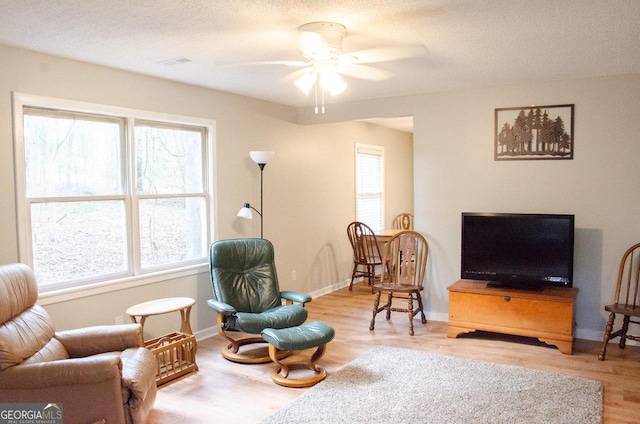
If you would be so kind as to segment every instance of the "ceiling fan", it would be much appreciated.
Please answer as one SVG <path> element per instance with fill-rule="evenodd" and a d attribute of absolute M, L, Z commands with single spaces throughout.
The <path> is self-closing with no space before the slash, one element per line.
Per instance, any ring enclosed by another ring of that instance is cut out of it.
<path fill-rule="evenodd" d="M 273 64 L 282 64 L 301 68 L 289 76 L 294 80 L 294 84 L 307 95 L 315 88 L 316 105 L 315 112 L 318 113 L 318 90 L 321 96 L 322 113 L 324 113 L 324 95 L 327 91 L 331 96 L 339 94 L 345 90 L 348 85 L 342 80 L 341 75 L 361 79 L 376 81 L 384 80 L 392 76 L 392 72 L 366 65 L 370 63 L 398 60 L 420 55 L 426 53 L 425 45 L 416 45 L 380 48 L 363 50 L 358 52 L 344 53 L 342 44 L 346 33 L 346 27 L 338 23 L 330 22 L 311 22 L 298 27 L 300 38 L 300 47 L 304 60 L 300 61 L 267 62 Z"/>

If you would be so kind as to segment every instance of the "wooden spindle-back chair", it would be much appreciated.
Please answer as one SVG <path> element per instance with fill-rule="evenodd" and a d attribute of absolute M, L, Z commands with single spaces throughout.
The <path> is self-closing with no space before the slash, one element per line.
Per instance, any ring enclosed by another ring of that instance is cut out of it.
<path fill-rule="evenodd" d="M 629 324 L 640 324 L 637 320 L 640 316 L 640 299 L 639 292 L 640 270 L 640 242 L 629 248 L 622 257 L 618 273 L 618 277 L 614 299 L 614 303 L 605 306 L 605 310 L 610 313 L 608 321 L 606 325 L 603 343 L 598 359 L 605 360 L 606 351 L 609 341 L 617 337 L 620 337 L 619 345 L 621 349 L 625 349 L 626 340 L 640 341 L 640 336 L 635 336 L 628 334 Z M 623 319 L 621 328 L 614 332 L 613 329 L 615 319 L 617 314 L 622 315 Z M 635 321 L 630 318 L 634 317 Z"/>
<path fill-rule="evenodd" d="M 413 319 L 417 314 L 421 314 L 421 323 L 426 323 L 421 292 L 423 291 L 428 253 L 428 243 L 422 235 L 412 230 L 406 230 L 400 232 L 393 237 L 387 243 L 383 259 L 383 277 L 381 282 L 373 285 L 375 296 L 373 314 L 369 329 L 374 331 L 376 315 L 381 311 L 386 310 L 386 319 L 390 320 L 391 311 L 406 312 L 409 318 L 409 335 L 414 335 Z M 392 307 L 393 297 L 399 297 L 407 300 L 407 308 Z M 387 303 L 379 307 L 382 292 L 387 292 Z M 414 302 L 418 304 L 414 310 Z"/>
<path fill-rule="evenodd" d="M 414 230 L 414 216 L 409 213 L 402 213 L 397 215 L 394 219 L 392 223 L 392 228 L 399 230 Z"/>
<path fill-rule="evenodd" d="M 356 221 L 349 224 L 347 228 L 347 233 L 353 250 L 354 258 L 354 263 L 349 290 L 352 290 L 354 279 L 357 277 L 366 277 L 369 285 L 372 285 L 376 274 L 376 266 L 382 265 L 382 257 L 378 243 L 375 234 L 370 227 L 361 222 Z"/>

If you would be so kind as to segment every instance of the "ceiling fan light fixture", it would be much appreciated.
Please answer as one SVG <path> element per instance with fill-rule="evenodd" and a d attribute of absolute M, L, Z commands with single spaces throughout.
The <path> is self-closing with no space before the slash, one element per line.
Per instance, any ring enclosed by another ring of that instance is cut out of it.
<path fill-rule="evenodd" d="M 293 82 L 304 94 L 308 96 L 316 82 L 317 77 L 317 73 L 314 71 L 310 71 L 312 72 L 307 72 Z"/>
<path fill-rule="evenodd" d="M 329 71 L 321 71 L 319 77 L 321 89 L 325 91 L 328 91 L 330 95 L 334 96 L 340 94 L 346 89 L 347 85 L 340 77 L 337 72 Z"/>
<path fill-rule="evenodd" d="M 347 88 L 347 84 L 339 78 L 334 82 L 334 83 L 330 89 L 329 92 L 331 96 L 335 96 L 340 94 Z"/>

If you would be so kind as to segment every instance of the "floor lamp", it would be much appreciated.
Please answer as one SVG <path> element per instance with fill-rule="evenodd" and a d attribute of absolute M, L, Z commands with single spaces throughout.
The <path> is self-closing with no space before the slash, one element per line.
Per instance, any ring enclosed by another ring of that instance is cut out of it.
<path fill-rule="evenodd" d="M 250 157 L 260 167 L 260 210 L 258 210 L 252 206 L 247 202 L 245 202 L 243 207 L 236 216 L 248 219 L 252 219 L 253 215 L 251 209 L 252 209 L 258 213 L 260 217 L 261 238 L 263 238 L 263 170 L 266 165 L 274 156 L 276 152 L 270 151 L 250 151 Z"/>

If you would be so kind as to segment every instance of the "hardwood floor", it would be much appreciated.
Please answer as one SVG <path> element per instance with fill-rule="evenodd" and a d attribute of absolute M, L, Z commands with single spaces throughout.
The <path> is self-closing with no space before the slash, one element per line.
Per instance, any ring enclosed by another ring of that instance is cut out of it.
<path fill-rule="evenodd" d="M 464 335 L 455 339 L 446 338 L 446 323 L 431 321 L 423 325 L 417 317 L 414 321 L 415 335 L 409 337 L 407 317 L 401 313 L 393 313 L 390 322 L 385 320 L 384 313 L 377 316 L 375 332 L 368 330 L 374 300 L 369 287 L 362 283 L 354 286 L 352 293 L 346 288 L 315 299 L 308 306 L 310 320 L 323 320 L 335 328 L 337 337 L 327 346 L 327 352 L 319 362 L 331 374 L 375 345 L 387 345 L 451 356 L 507 364 L 577 376 L 600 381 L 604 383 L 604 423 L 638 423 L 640 419 L 640 348 L 632 346 L 622 350 L 616 345 L 609 345 L 606 361 L 597 361 L 600 342 L 581 340 L 575 342 L 573 355 L 564 355 L 556 349 L 532 339 L 484 333 Z M 301 394 L 307 389 L 284 388 L 273 383 L 270 377 L 272 364 L 244 365 L 232 363 L 222 358 L 219 351 L 223 344 L 222 337 L 217 336 L 199 342 L 197 357 L 199 371 L 161 387 L 148 424 L 232 422 L 245 423 L 258 422 Z"/>

